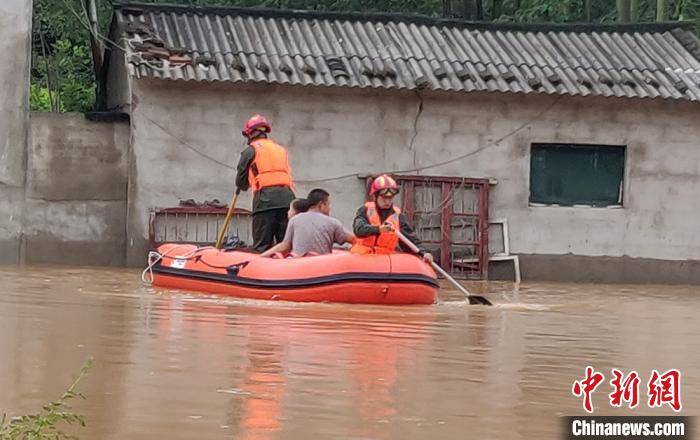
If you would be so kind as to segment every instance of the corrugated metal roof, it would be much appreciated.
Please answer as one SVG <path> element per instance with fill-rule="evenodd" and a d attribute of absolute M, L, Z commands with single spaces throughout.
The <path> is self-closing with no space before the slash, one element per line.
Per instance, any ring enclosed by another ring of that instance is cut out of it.
<path fill-rule="evenodd" d="M 130 73 L 138 78 L 207 81 L 262 82 L 297 85 L 454 91 L 488 91 L 629 97 L 639 98 L 656 97 L 700 101 L 700 41 L 681 24 L 659 24 L 616 26 L 537 26 L 473 23 L 419 16 L 203 7 L 190 7 L 150 4 L 116 4 L 112 39 L 127 42 Z"/>

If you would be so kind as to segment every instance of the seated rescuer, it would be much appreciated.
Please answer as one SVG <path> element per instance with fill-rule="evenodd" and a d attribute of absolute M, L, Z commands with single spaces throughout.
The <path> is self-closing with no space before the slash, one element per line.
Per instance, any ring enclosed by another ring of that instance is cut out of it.
<path fill-rule="evenodd" d="M 419 248 L 421 247 L 420 241 L 415 234 L 406 217 L 393 203 L 394 198 L 399 191 L 398 186 L 393 178 L 387 175 L 382 175 L 374 179 L 370 188 L 370 194 L 372 201 L 368 202 L 357 211 L 353 224 L 353 232 L 357 236 L 357 240 L 351 251 L 355 253 L 366 254 L 388 254 L 396 252 L 400 245 L 402 249 L 410 253 L 410 249 L 405 248 L 394 231 L 398 230 Z M 423 251 L 423 257 L 426 262 L 432 262 L 433 258 L 430 253 Z"/>
<path fill-rule="evenodd" d="M 334 244 L 354 243 L 355 235 L 344 229 L 340 221 L 329 216 L 330 212 L 330 200 L 329 193 L 322 189 L 314 189 L 309 194 L 302 209 L 306 207 L 307 211 L 296 214 L 289 220 L 284 238 L 280 243 L 260 255 L 264 257 L 270 257 L 277 253 L 285 254 L 289 252 L 296 256 L 303 256 L 309 254 L 331 254 Z"/>
<path fill-rule="evenodd" d="M 242 152 L 237 168 L 236 184 L 238 192 L 251 188 L 253 193 L 252 224 L 253 247 L 255 251 L 261 252 L 280 242 L 284 235 L 287 223 L 287 211 L 290 203 L 294 198 L 291 170 L 288 161 L 288 154 L 286 149 L 267 137 L 271 130 L 271 126 L 265 118 L 259 115 L 255 115 L 248 120 L 242 133 L 247 140 L 249 147 Z"/>

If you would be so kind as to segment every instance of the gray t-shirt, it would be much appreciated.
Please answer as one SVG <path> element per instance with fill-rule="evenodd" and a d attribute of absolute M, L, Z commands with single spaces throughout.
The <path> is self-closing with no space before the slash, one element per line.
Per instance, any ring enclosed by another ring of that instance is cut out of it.
<path fill-rule="evenodd" d="M 351 236 L 350 232 L 346 231 L 339 220 L 331 217 L 319 212 L 307 212 L 296 215 L 289 220 L 283 241 L 291 244 L 293 254 L 302 256 L 310 252 L 321 254 L 328 254 L 332 252 L 333 243 L 341 244 L 346 242 Z"/>

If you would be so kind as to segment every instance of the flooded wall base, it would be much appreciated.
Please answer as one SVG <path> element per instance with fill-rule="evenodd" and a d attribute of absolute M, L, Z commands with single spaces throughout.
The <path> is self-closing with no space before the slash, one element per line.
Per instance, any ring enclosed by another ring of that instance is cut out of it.
<path fill-rule="evenodd" d="M 129 128 L 127 123 L 88 122 L 81 114 L 60 114 L 34 113 L 31 117 L 31 137 L 29 145 L 26 198 L 26 210 L 24 222 L 24 262 L 100 265 L 123 265 L 125 261 L 126 175 Z"/>
<path fill-rule="evenodd" d="M 22 171 L 26 176 L 26 183 L 21 188 L 0 184 L 0 212 L 7 215 L 0 216 L 0 264 L 27 263 L 57 263 L 87 265 L 124 265 L 126 240 L 126 164 L 129 131 L 128 124 L 91 122 L 79 114 L 36 113 L 31 115 L 30 139 L 27 146 L 27 162 Z"/>
<path fill-rule="evenodd" d="M 0 219 L 0 264 L 12 264 L 20 262 L 20 239 L 22 230 L 24 207 L 24 188 L 5 185 L 0 183 Z"/>
<path fill-rule="evenodd" d="M 574 255 L 525 255 L 519 254 L 522 278 L 526 281 L 544 281 L 614 283 L 647 284 L 689 284 L 696 285 L 700 284 L 700 260 L 665 260 L 644 258 L 618 257 L 597 257 Z M 496 267 L 492 262 L 489 274 L 491 279 L 505 279 L 512 280 L 511 266 L 500 262 Z"/>

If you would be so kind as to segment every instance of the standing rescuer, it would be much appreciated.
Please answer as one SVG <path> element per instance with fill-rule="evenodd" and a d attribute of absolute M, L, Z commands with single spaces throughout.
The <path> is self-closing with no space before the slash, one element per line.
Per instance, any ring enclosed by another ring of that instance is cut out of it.
<path fill-rule="evenodd" d="M 400 241 L 395 231 L 399 231 L 417 246 L 421 247 L 420 241 L 415 234 L 406 217 L 392 202 L 399 191 L 396 181 L 388 175 L 382 175 L 374 179 L 370 188 L 370 194 L 372 201 L 366 202 L 357 212 L 353 224 L 353 231 L 357 239 L 351 250 L 355 253 L 366 254 L 388 254 L 396 252 L 400 248 L 406 251 Z M 428 262 L 432 262 L 433 258 L 431 254 L 421 249 L 423 253 L 423 258 Z"/>
<path fill-rule="evenodd" d="M 253 248 L 259 252 L 263 252 L 282 240 L 287 226 L 287 213 L 290 203 L 295 197 L 292 189 L 293 185 L 291 169 L 289 165 L 287 149 L 267 137 L 272 129 L 265 117 L 258 115 L 253 115 L 247 122 L 242 133 L 247 140 L 249 147 L 242 152 L 237 168 L 236 185 L 238 191 L 245 191 L 249 188 L 253 191 L 252 222 Z"/>

